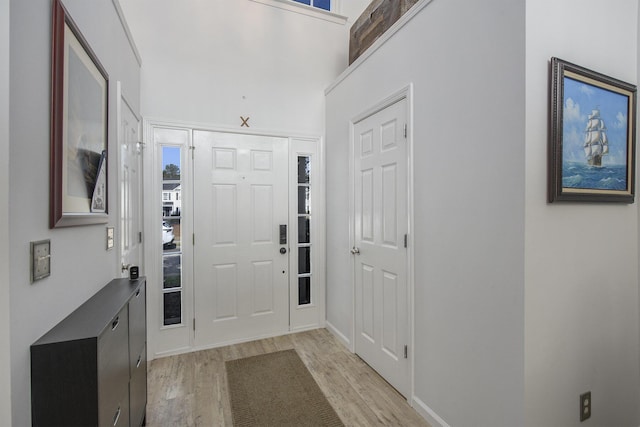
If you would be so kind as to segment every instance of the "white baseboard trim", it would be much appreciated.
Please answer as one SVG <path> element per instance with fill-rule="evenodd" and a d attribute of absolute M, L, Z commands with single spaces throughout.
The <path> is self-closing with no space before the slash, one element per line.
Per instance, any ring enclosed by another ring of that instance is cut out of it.
<path fill-rule="evenodd" d="M 298 326 L 300 327 L 291 328 L 290 333 L 293 334 L 295 333 L 308 331 L 318 329 L 323 329 L 325 325 L 319 324 L 310 324 L 312 325 Z"/>
<path fill-rule="evenodd" d="M 231 345 L 240 344 L 265 339 L 283 336 L 316 329 L 322 329 L 322 326 L 316 325 L 295 330 L 255 336 L 253 337 L 237 339 L 201 346 L 195 346 L 185 347 L 164 351 L 156 352 L 150 360 L 189 353 L 193 352 L 213 349 Z"/>
<path fill-rule="evenodd" d="M 414 396 L 412 405 L 417 412 L 424 418 L 425 418 L 430 425 L 434 427 L 451 427 L 428 406 L 422 401 L 418 398 Z"/>
<path fill-rule="evenodd" d="M 152 361 L 156 359 L 184 354 L 189 353 L 194 351 L 192 347 L 182 347 L 178 348 L 164 351 L 160 351 L 153 353 L 148 353 L 148 362 Z"/>
<path fill-rule="evenodd" d="M 345 347 L 351 351 L 351 341 L 335 327 L 332 323 L 327 320 L 325 324 L 326 329 L 340 341 Z"/>

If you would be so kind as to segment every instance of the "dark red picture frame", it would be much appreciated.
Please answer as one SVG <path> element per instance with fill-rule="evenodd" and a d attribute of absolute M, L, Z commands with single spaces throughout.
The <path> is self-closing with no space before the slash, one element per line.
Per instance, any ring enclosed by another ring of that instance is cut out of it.
<path fill-rule="evenodd" d="M 548 202 L 597 202 L 634 203 L 635 191 L 636 114 L 636 102 L 637 86 L 554 57 L 550 62 L 550 114 L 548 152 Z M 591 142 L 586 133 L 607 133 L 611 128 L 612 120 L 605 125 L 605 112 L 610 116 L 616 112 L 625 118 L 624 137 L 614 141 L 609 133 L 609 141 L 602 143 L 607 145 L 607 152 L 614 142 L 624 147 L 624 163 L 608 165 L 603 161 L 595 163 L 588 158 Z M 595 187 L 592 182 L 603 182 L 607 180 L 598 180 L 604 176 L 612 176 L 614 167 L 624 171 L 616 181 L 625 183 L 624 188 Z M 600 105 L 606 96 L 615 96 L 625 100 L 623 108 L 614 110 L 607 109 L 607 105 Z M 574 98 L 578 91 L 577 86 L 585 93 L 589 93 L 590 104 L 580 105 Z M 589 127 L 592 120 L 602 122 L 602 128 L 591 131 Z M 577 147 L 585 152 L 585 157 L 575 156 L 570 147 Z M 581 140 L 574 138 L 580 131 Z M 565 133 L 573 137 L 566 141 Z M 581 111 L 580 117 L 576 118 L 576 111 Z M 567 107 L 572 114 L 564 114 Z M 576 120 L 581 120 L 579 127 L 575 124 Z M 589 110 L 595 118 L 590 120 Z"/>
<path fill-rule="evenodd" d="M 50 142 L 50 228 L 104 223 L 108 222 L 107 160 L 108 144 L 108 105 L 109 79 L 106 71 L 60 0 L 53 0 L 52 28 Z M 79 73 L 90 85 L 81 86 L 82 79 L 72 76 L 73 69 L 80 69 Z M 99 193 L 102 198 L 99 204 L 91 200 Z M 69 64 L 72 54 L 74 58 L 73 67 Z M 70 107 L 70 95 L 73 99 Z M 73 114 L 74 110 L 82 114 Z M 82 148 L 77 141 L 82 141 Z"/>

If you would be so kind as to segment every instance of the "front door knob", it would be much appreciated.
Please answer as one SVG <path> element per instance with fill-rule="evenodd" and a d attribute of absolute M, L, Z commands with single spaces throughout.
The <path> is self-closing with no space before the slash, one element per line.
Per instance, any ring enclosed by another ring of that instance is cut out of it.
<path fill-rule="evenodd" d="M 287 250 L 285 247 L 281 247 L 280 249 L 280 253 L 282 254 L 286 254 Z"/>

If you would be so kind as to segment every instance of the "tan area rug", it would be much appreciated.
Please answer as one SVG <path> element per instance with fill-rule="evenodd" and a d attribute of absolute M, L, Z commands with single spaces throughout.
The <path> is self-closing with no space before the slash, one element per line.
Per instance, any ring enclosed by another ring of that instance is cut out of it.
<path fill-rule="evenodd" d="M 229 387 L 233 421 L 234 427 L 254 426 L 344 426 L 295 350 L 287 350 L 225 362 Z"/>

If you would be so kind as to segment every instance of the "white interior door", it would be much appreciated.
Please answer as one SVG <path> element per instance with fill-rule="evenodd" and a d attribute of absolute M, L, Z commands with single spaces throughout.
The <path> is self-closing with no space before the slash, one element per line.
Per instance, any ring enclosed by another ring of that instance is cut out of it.
<path fill-rule="evenodd" d="M 408 309 L 407 250 L 405 246 L 405 236 L 408 232 L 407 183 L 408 160 L 405 130 L 406 118 L 406 100 L 402 100 L 355 124 L 353 145 L 354 161 L 354 233 L 355 297 L 356 329 L 355 349 L 358 354 L 400 392 L 406 396 L 409 390 L 409 373 L 406 346 L 408 342 Z"/>
<path fill-rule="evenodd" d="M 280 138 L 222 133 L 207 131 L 194 131 L 193 140 L 195 151 L 194 184 L 195 277 L 194 284 L 195 306 L 195 347 L 205 347 L 283 333 L 289 329 L 288 244 L 280 244 L 280 225 L 288 225 L 288 139 Z"/>
<path fill-rule="evenodd" d="M 141 223 L 142 215 L 142 184 L 141 161 L 140 128 L 140 121 L 124 98 L 120 95 L 119 100 L 120 126 L 119 133 L 119 141 L 120 213 L 120 234 L 119 238 L 120 244 L 121 263 L 122 267 L 121 272 L 123 277 L 128 277 L 128 271 L 124 267 L 134 265 L 141 267 L 142 255 Z"/>

